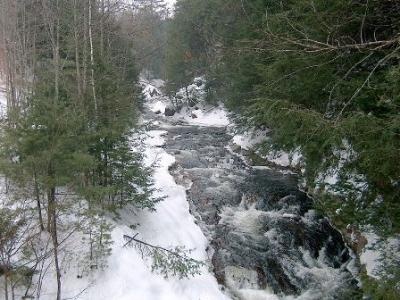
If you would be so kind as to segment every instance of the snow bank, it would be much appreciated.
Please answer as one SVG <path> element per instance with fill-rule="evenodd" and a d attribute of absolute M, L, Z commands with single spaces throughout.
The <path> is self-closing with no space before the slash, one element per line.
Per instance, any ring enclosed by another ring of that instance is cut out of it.
<path fill-rule="evenodd" d="M 188 104 L 192 103 L 193 104 L 198 103 L 205 102 L 206 94 L 206 80 L 204 76 L 202 76 L 194 78 L 192 83 L 176 92 L 175 96 L 173 100 L 177 103 Z"/>
<path fill-rule="evenodd" d="M 348 141 L 344 139 L 340 148 L 334 149 L 333 154 L 337 160 L 336 164 L 330 167 L 325 171 L 317 175 L 316 182 L 318 188 L 323 188 L 325 192 L 328 192 L 332 194 L 342 194 L 345 192 L 342 190 L 337 190 L 336 186 L 340 181 L 345 182 L 347 186 L 351 187 L 352 191 L 358 192 L 359 198 L 368 188 L 368 184 L 365 175 L 353 172 L 347 171 L 343 173 L 343 170 L 345 166 L 353 161 L 357 158 L 357 154 Z"/>
<path fill-rule="evenodd" d="M 113 242 L 111 255 L 107 259 L 107 267 L 83 278 L 77 278 L 79 268 L 75 264 L 63 276 L 63 297 L 87 300 L 174 300 L 178 299 L 197 300 L 219 300 L 230 299 L 220 291 L 216 280 L 206 267 L 203 267 L 201 275 L 183 280 L 174 277 L 166 278 L 160 274 L 151 272 L 151 258 L 144 258 L 136 248 L 123 247 L 126 242 L 123 237 L 125 234 L 131 236 L 138 233 L 138 238 L 150 243 L 164 247 L 183 246 L 187 249 L 193 249 L 191 257 L 206 262 L 208 259 L 206 249 L 208 242 L 201 230 L 195 223 L 194 217 L 190 213 L 184 187 L 177 185 L 167 169 L 175 162 L 174 157 L 168 154 L 161 147 L 164 143 L 164 131 L 160 130 L 146 132 L 144 142 L 145 165 L 155 166 L 153 177 L 155 187 L 157 191 L 155 196 L 161 196 L 166 198 L 156 206 L 156 212 L 124 210 L 120 212 L 121 219 L 113 222 L 114 226 L 112 237 Z M 52 276 L 49 272 L 41 299 L 46 300 L 54 299 L 55 283 Z M 130 225 L 140 223 L 138 228 L 131 230 Z M 75 239 L 73 247 L 79 248 L 79 242 Z"/>
<path fill-rule="evenodd" d="M 269 130 L 258 130 L 252 129 L 243 133 L 234 135 L 232 139 L 233 144 L 240 146 L 241 149 L 248 150 L 256 150 L 256 153 L 265 159 L 274 164 L 283 167 L 291 167 L 296 168 L 300 167 L 303 163 L 303 157 L 300 148 L 295 149 L 289 153 L 281 150 L 279 151 L 269 151 L 268 153 L 264 154 L 257 150 L 257 146 L 266 141 L 268 141 L 268 136 Z"/>
<path fill-rule="evenodd" d="M 178 121 L 183 121 L 191 125 L 206 126 L 217 126 L 219 127 L 228 126 L 230 123 L 226 109 L 221 103 L 217 106 L 211 106 L 206 103 L 206 81 L 205 77 L 201 76 L 193 79 L 193 83 L 184 88 L 180 89 L 173 98 L 173 102 L 182 107 L 180 111 L 174 115 L 174 119 Z"/>
<path fill-rule="evenodd" d="M 191 125 L 206 126 L 224 127 L 229 125 L 230 123 L 227 112 L 225 108 L 222 104 L 216 107 L 211 107 L 204 105 L 199 104 L 197 109 L 183 108 L 179 113 L 175 114 L 173 118 L 178 121 L 183 121 Z"/>
<path fill-rule="evenodd" d="M 142 92 L 145 97 L 147 106 L 152 112 L 159 113 L 164 114 L 164 113 L 169 101 L 167 97 L 163 95 L 162 89 L 165 84 L 164 80 L 159 79 L 155 79 L 149 80 L 145 79 L 144 75 L 142 75 L 139 81 L 142 88 Z"/>
<path fill-rule="evenodd" d="M 376 272 L 378 271 L 380 262 L 379 264 L 380 255 L 379 251 L 375 248 L 376 245 L 379 240 L 379 237 L 374 233 L 370 232 L 368 233 L 363 233 L 363 235 L 367 240 L 367 244 L 363 250 L 362 254 L 360 256 L 360 262 L 366 267 L 367 275 L 371 276 L 376 278 L 377 276 Z"/>
<path fill-rule="evenodd" d="M 154 112 L 158 112 L 163 114 L 165 111 L 166 105 L 167 107 L 166 103 L 165 103 L 161 101 L 157 101 L 157 102 L 150 104 L 150 110 Z"/>
<path fill-rule="evenodd" d="M 142 92 L 146 98 L 146 99 L 150 99 L 154 97 L 154 96 L 158 96 L 162 95 L 161 87 L 162 88 L 164 84 L 165 83 L 161 80 L 149 80 L 145 79 L 142 75 L 139 79 L 140 84 L 142 87 Z"/>
<path fill-rule="evenodd" d="M 272 152 L 267 154 L 266 159 L 271 162 L 277 165 L 284 167 L 289 167 L 291 164 L 290 158 L 290 154 L 284 151 L 275 151 L 277 152 Z"/>
<path fill-rule="evenodd" d="M 181 107 L 181 109 L 168 119 L 177 122 L 182 122 L 190 125 L 207 126 L 214 126 L 221 127 L 228 126 L 230 122 L 227 111 L 223 105 L 212 106 L 205 103 L 205 98 L 206 94 L 205 89 L 205 79 L 202 77 L 198 77 L 193 80 L 193 83 L 186 88 L 180 89 L 172 100 L 163 94 L 162 91 L 165 81 L 158 79 L 146 80 L 143 75 L 140 80 L 143 92 L 146 98 L 146 105 L 152 112 L 157 113 L 164 114 L 166 107 L 172 106 L 172 102 Z"/>
<path fill-rule="evenodd" d="M 264 130 L 265 131 L 257 130 L 252 130 L 243 133 L 234 135 L 232 140 L 234 144 L 238 145 L 239 146 L 243 149 L 248 150 L 252 149 L 255 146 L 265 141 L 268 131 Z"/>
<path fill-rule="evenodd" d="M 393 236 L 387 239 L 383 239 L 379 237 L 376 233 L 370 230 L 366 229 L 362 234 L 368 241 L 367 245 L 364 248 L 360 256 L 360 262 L 365 266 L 367 274 L 372 277 L 379 279 L 385 272 L 385 268 L 388 266 L 394 266 L 399 264 L 400 258 L 400 235 Z"/>

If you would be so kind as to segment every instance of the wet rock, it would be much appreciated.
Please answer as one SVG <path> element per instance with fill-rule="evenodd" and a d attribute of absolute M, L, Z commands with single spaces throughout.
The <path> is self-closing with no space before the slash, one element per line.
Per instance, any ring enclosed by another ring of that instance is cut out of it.
<path fill-rule="evenodd" d="M 231 148 L 234 153 L 240 153 L 242 149 L 240 145 L 234 144 L 230 146 L 232 147 Z"/>
<path fill-rule="evenodd" d="M 171 116 L 175 115 L 176 111 L 174 107 L 170 106 L 167 106 L 165 109 L 165 113 L 164 111 L 165 116 Z"/>
<path fill-rule="evenodd" d="M 155 89 L 154 89 L 150 92 L 150 96 L 152 97 L 156 96 L 160 96 L 160 93 Z"/>
<path fill-rule="evenodd" d="M 194 80 L 194 84 L 195 83 L 197 87 L 201 87 L 204 83 L 204 82 L 201 78 L 197 78 Z"/>
<path fill-rule="evenodd" d="M 181 103 L 177 103 L 176 105 L 175 103 L 175 108 L 176 112 L 180 112 L 182 110 L 183 106 L 183 104 Z"/>

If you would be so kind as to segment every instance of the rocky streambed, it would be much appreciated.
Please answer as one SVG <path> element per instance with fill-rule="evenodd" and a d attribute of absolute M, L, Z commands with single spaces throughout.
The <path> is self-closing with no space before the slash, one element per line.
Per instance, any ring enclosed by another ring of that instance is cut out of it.
<path fill-rule="evenodd" d="M 166 137 L 165 150 L 176 158 L 176 163 L 169 169 L 177 183 L 185 186 L 191 211 L 210 243 L 208 251 L 214 274 L 219 282 L 234 299 L 353 299 L 357 289 L 357 282 L 349 270 L 353 269 L 354 261 L 339 232 L 333 228 L 327 220 L 313 209 L 313 202 L 306 194 L 298 189 L 298 177 L 294 174 L 287 174 L 265 167 L 250 166 L 229 148 L 232 138 L 224 127 L 202 126 L 189 125 L 183 122 L 175 123 L 160 115 L 153 115 L 153 120 L 158 119 L 156 127 L 167 132 Z"/>

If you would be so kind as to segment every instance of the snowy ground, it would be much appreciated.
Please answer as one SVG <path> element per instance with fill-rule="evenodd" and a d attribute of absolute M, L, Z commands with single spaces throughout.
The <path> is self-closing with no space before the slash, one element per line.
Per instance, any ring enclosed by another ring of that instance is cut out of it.
<path fill-rule="evenodd" d="M 222 105 L 215 107 L 200 106 L 200 104 L 198 109 L 183 108 L 180 113 L 177 114 L 173 117 L 177 120 L 183 120 L 189 124 L 193 125 L 206 126 L 222 126 L 220 127 L 228 126 L 230 122 L 229 121 L 226 111 Z"/>

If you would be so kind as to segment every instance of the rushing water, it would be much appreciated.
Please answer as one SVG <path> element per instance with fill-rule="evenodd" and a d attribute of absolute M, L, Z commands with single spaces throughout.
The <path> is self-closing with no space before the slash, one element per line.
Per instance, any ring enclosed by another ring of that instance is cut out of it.
<path fill-rule="evenodd" d="M 319 215 L 312 209 L 313 205 L 312 200 L 299 190 L 296 175 L 283 173 L 263 167 L 251 167 L 245 164 L 240 156 L 232 152 L 228 146 L 232 139 L 224 127 L 196 126 L 180 123 L 174 124 L 163 117 L 154 114 L 151 118 L 161 120 L 161 124 L 154 127 L 167 131 L 165 150 L 176 158 L 176 162 L 170 169 L 177 183 L 186 187 L 191 212 L 196 218 L 199 225 L 209 240 L 210 246 L 208 250 L 214 273 L 219 283 L 224 286 L 233 298 L 246 299 L 271 299 L 266 296 L 275 293 L 274 298 L 297 299 L 351 299 L 350 293 L 356 290 L 357 282 L 348 270 L 348 265 L 353 262 L 339 232 L 334 229 L 325 218 Z"/>

